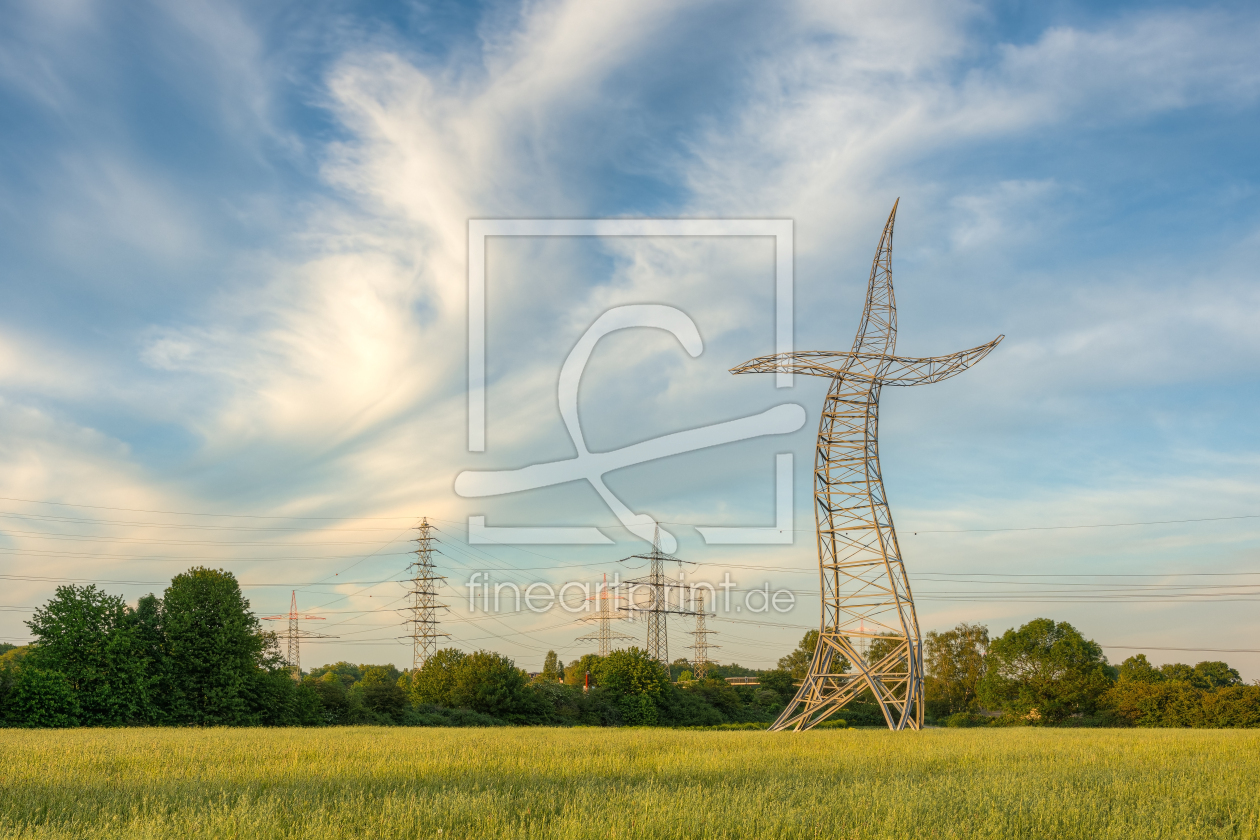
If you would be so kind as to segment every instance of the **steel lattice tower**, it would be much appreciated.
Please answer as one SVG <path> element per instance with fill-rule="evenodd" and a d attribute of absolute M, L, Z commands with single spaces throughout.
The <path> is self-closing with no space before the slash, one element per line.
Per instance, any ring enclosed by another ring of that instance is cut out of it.
<path fill-rule="evenodd" d="M 696 625 L 693 631 L 694 643 L 688 647 L 693 650 L 693 674 L 696 680 L 704 679 L 708 672 L 709 658 L 709 649 L 721 647 L 708 642 L 708 636 L 716 632 L 707 629 L 705 608 L 702 593 L 698 598 L 696 605 Z"/>
<path fill-rule="evenodd" d="M 436 541 L 430 533 L 431 528 L 425 517 L 418 528 L 417 560 L 412 562 L 408 569 L 411 574 L 408 593 L 411 599 L 409 610 L 412 616 L 405 622 L 411 626 L 410 636 L 413 641 L 413 670 L 419 669 L 437 651 L 439 638 L 449 638 L 449 634 L 439 632 L 436 611 L 448 606 L 437 601 L 437 585 L 446 578 L 435 574 L 433 559 L 434 550 L 432 543 Z"/>
<path fill-rule="evenodd" d="M 301 681 L 300 654 L 300 638 L 337 638 L 322 634 L 301 630 L 299 620 L 326 620 L 322 617 L 313 615 L 299 615 L 296 602 L 296 591 L 292 590 L 291 607 L 289 614 L 263 617 L 263 620 L 276 621 L 288 620 L 288 628 L 285 633 L 277 634 L 277 639 L 285 639 L 287 643 L 287 660 L 294 681 Z"/>
<path fill-rule="evenodd" d="M 829 378 L 831 383 L 822 411 L 816 448 L 814 491 L 822 602 L 820 637 L 807 675 L 772 729 L 810 729 L 867 690 L 873 695 L 891 729 L 920 728 L 923 720 L 923 672 L 920 631 L 881 476 L 877 443 L 878 401 L 882 387 L 930 384 L 952 377 L 983 359 L 1002 339 L 948 356 L 916 358 L 894 356 L 897 322 L 891 267 L 896 202 L 886 223 L 872 267 L 864 311 L 851 352 L 801 351 L 760 357 L 732 369 L 732 373 L 790 372 Z M 878 636 L 895 638 L 894 648 L 877 662 L 866 662 L 854 642 Z M 852 663 L 856 671 L 843 672 L 842 659 Z"/>
<path fill-rule="evenodd" d="M 632 636 L 613 630 L 612 622 L 621 618 L 615 603 L 617 596 L 616 592 L 608 589 L 605 573 L 603 582 L 593 600 L 597 601 L 599 605 L 593 619 L 599 623 L 596 632 L 579 637 L 576 641 L 596 641 L 598 645 L 598 655 L 602 657 L 608 656 L 612 649 L 612 642 L 619 640 L 631 640 Z"/>
<path fill-rule="evenodd" d="M 664 563 L 669 562 L 682 563 L 686 562 L 662 551 L 660 547 L 660 526 L 655 529 L 652 548 L 648 554 L 634 555 L 623 560 L 641 559 L 650 561 L 649 577 L 626 581 L 627 585 L 648 587 L 648 604 L 646 608 L 630 605 L 621 609 L 633 612 L 646 614 L 647 627 L 646 642 L 646 653 L 665 667 L 667 675 L 669 671 L 667 625 L 666 615 L 670 614 L 683 615 L 695 615 L 694 611 L 681 609 L 681 588 L 679 608 L 671 608 L 668 603 L 667 590 L 669 586 L 664 574 Z"/>

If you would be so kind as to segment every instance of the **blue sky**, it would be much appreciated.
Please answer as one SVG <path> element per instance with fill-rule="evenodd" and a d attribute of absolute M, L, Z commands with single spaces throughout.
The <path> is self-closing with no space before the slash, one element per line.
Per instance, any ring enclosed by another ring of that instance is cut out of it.
<path fill-rule="evenodd" d="M 715 621 L 723 661 L 769 665 L 816 621 L 808 468 L 823 383 L 728 376 L 728 367 L 772 350 L 773 252 L 766 240 L 492 240 L 488 253 L 488 451 L 469 454 L 465 430 L 466 231 L 468 219 L 588 217 L 788 218 L 794 221 L 797 347 L 849 347 L 880 226 L 900 196 L 894 263 L 903 354 L 942 354 L 1007 335 L 984 364 L 947 383 L 884 394 L 881 438 L 884 473 L 925 630 L 978 620 L 998 632 L 1041 614 L 1073 622 L 1119 660 L 1140 648 L 1257 648 L 1260 519 L 1221 519 L 1260 515 L 1260 443 L 1255 428 L 1260 365 L 1260 195 L 1257 180 L 1260 15 L 1251 4 L 699 3 L 280 4 L 44 2 L 10 3 L 0 35 L 0 563 L 9 576 L 152 582 L 198 561 L 236 571 L 259 610 L 282 612 L 296 583 L 304 608 L 322 609 L 342 639 L 310 646 L 303 661 L 410 661 L 395 612 L 402 591 L 390 582 L 406 564 L 406 528 L 424 514 L 442 527 L 452 587 L 481 566 L 518 581 L 592 579 L 642 547 L 581 483 L 486 500 L 457 497 L 453 477 L 464 469 L 507 468 L 573 456 L 554 396 L 559 367 L 583 330 L 611 305 L 664 302 L 689 313 L 705 341 L 695 360 L 662 332 L 632 330 L 601 341 L 583 378 L 580 406 L 590 447 L 600 451 L 794 402 L 810 415 L 803 430 L 623 469 L 607 481 L 628 505 L 666 521 L 703 574 L 800 590 L 799 606 L 774 627 Z M 456 608 L 450 630 L 460 646 L 500 649 L 533 669 L 548 648 L 580 655 L 569 615 L 470 619 Z M 691 525 L 770 523 L 773 453 L 795 455 L 795 543 L 736 550 L 703 544 Z M 497 524 L 602 525 L 614 546 L 467 547 L 464 522 L 473 513 Z M 6 580 L 0 636 L 24 641 L 26 610 L 50 596 L 55 580 Z M 1260 655 L 1147 650 L 1153 661 L 1224 658 L 1260 678 Z M 1217 521 L 1048 531 L 994 530 L 1190 519 Z M 108 584 L 133 599 L 153 585 Z"/>

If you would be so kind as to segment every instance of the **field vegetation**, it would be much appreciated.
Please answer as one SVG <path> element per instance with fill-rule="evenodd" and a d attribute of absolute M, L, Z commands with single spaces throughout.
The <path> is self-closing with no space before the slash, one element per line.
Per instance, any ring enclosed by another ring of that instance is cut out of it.
<path fill-rule="evenodd" d="M 987 731 L 944 729 L 900 733 L 854 729 L 796 733 L 685 731 L 658 729 L 524 728 L 453 729 L 343 727 L 318 729 L 158 728 L 134 729 L 8 730 L 0 741 L 0 836 L 49 838 L 476 838 L 906 838 L 1079 839 L 1124 838 L 1260 838 L 1260 732 L 1024 728 Z"/>
<path fill-rule="evenodd" d="M 791 699 L 813 656 L 819 633 L 811 630 L 774 668 L 760 671 L 707 662 L 708 674 L 698 680 L 685 659 L 665 667 L 634 647 L 602 657 L 588 654 L 566 664 L 549 652 L 539 673 L 528 673 L 512 660 L 492 651 L 441 650 L 412 672 L 390 666 L 334 662 L 296 678 L 279 656 L 276 635 L 264 632 L 231 573 L 196 567 L 175 577 L 161 597 L 146 594 L 134 606 L 93 586 L 65 586 L 28 621 L 35 643 L 0 653 L 0 725 L 27 728 L 126 726 L 336 726 L 349 724 L 466 727 L 537 725 L 554 726 L 744 727 L 771 723 Z M 990 640 L 987 627 L 965 624 L 924 638 L 926 721 L 951 727 L 1067 726 L 1241 728 L 1260 726 L 1260 685 L 1244 685 L 1239 673 L 1221 661 L 1153 666 L 1140 654 L 1112 667 L 1099 646 L 1068 624 L 1041 617 Z M 886 726 L 882 714 L 868 696 L 844 707 L 843 718 L 851 726 Z M 874 662 L 899 649 L 893 638 L 874 638 L 866 655 Z M 758 685 L 730 685 L 723 677 L 756 674 Z"/>

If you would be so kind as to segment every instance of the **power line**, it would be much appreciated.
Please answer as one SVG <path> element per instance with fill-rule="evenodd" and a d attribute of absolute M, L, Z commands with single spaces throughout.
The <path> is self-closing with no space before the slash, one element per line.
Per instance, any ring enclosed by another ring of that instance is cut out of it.
<path fill-rule="evenodd" d="M 9 501 L 67 507 L 172 515 L 212 517 L 289 520 L 330 521 L 372 520 L 386 521 L 391 520 L 414 520 L 415 516 L 374 517 L 356 516 L 321 517 L 219 513 L 176 511 L 119 507 L 16 498 L 12 497 L 0 497 L 0 501 Z"/>

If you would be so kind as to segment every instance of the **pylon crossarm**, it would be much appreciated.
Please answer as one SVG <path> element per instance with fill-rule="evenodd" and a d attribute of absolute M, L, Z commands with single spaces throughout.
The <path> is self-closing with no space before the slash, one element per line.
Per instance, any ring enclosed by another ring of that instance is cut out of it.
<path fill-rule="evenodd" d="M 986 356 L 1005 338 L 1000 335 L 991 342 L 946 356 L 921 358 L 891 357 L 889 366 L 879 377 L 880 384 L 894 386 L 910 386 L 940 382 L 950 378 L 972 367 Z"/>
<path fill-rule="evenodd" d="M 939 382 L 952 377 L 975 365 L 1003 340 L 1004 336 L 999 336 L 991 342 L 949 355 L 934 357 L 901 357 L 859 352 L 839 353 L 824 351 L 798 351 L 760 356 L 729 370 L 733 374 L 758 373 L 790 373 L 834 378 L 857 379 L 882 385 L 909 386 Z M 833 416 L 841 416 L 841 412 L 832 412 Z"/>

